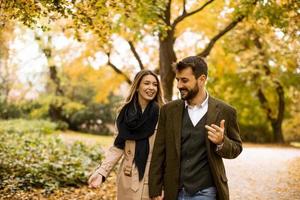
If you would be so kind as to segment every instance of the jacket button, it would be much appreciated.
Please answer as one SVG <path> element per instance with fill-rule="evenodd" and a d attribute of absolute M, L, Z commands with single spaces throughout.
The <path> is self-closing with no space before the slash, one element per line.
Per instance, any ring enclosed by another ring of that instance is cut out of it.
<path fill-rule="evenodd" d="M 129 150 L 127 152 L 129 156 L 131 153 L 131 151 Z"/>

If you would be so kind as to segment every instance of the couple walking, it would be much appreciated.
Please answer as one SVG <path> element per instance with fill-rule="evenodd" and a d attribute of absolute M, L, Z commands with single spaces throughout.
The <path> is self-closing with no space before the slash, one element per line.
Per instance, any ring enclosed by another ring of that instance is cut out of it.
<path fill-rule="evenodd" d="M 169 200 L 200 200 L 229 199 L 229 194 L 226 174 L 222 158 L 232 159 L 238 156 L 242 150 L 242 144 L 235 109 L 227 104 L 209 95 L 205 87 L 208 73 L 207 63 L 201 58 L 196 56 L 190 56 L 175 64 L 177 86 L 181 95 L 181 100 L 177 100 L 164 104 L 162 96 L 163 96 L 159 80 L 156 74 L 148 70 L 143 70 L 137 73 L 125 103 L 118 115 L 116 122 L 118 132 L 113 145 L 108 151 L 104 160 L 101 164 L 92 174 L 89 179 L 89 187 L 98 188 L 104 181 L 117 162 L 123 157 L 117 179 L 117 200 L 158 200 L 162 199 Z"/>

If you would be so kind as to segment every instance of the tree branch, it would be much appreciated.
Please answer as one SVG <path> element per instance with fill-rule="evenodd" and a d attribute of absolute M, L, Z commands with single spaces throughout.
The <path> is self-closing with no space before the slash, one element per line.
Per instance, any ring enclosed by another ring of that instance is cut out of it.
<path fill-rule="evenodd" d="M 122 74 L 120 75 L 124 76 L 126 82 L 131 85 L 132 83 L 132 82 L 128 76 L 122 71 L 116 67 L 113 63 L 111 63 L 110 59 L 110 55 L 111 54 L 107 53 L 108 59 L 108 63 L 107 63 L 111 68 L 112 66 L 112 69 L 118 74 Z"/>
<path fill-rule="evenodd" d="M 261 42 L 260 41 L 260 37 L 257 35 L 256 35 L 254 40 L 253 40 L 255 45 L 258 50 L 260 56 L 265 57 L 266 57 L 264 50 L 263 52 L 263 47 Z M 269 76 L 270 74 L 271 76 L 271 71 L 269 67 L 266 63 L 268 62 L 266 60 L 264 65 L 263 63 L 263 68 L 265 72 L 265 75 Z"/>
<path fill-rule="evenodd" d="M 167 26 L 171 26 L 170 20 L 171 18 L 171 0 L 169 0 L 166 5 L 166 8 L 164 14 L 163 20 L 166 24 Z"/>
<path fill-rule="evenodd" d="M 176 18 L 171 26 L 172 30 L 174 30 L 178 23 L 182 21 L 186 18 L 199 12 L 205 8 L 207 6 L 213 2 L 215 0 L 210 0 L 203 5 L 197 9 L 191 12 L 186 12 L 185 7 L 185 0 L 184 3 L 184 8 L 182 14 Z"/>
<path fill-rule="evenodd" d="M 228 32 L 234 28 L 237 24 L 243 20 L 245 16 L 240 16 L 234 20 L 227 26 L 221 31 L 211 39 L 209 43 L 206 47 L 201 53 L 197 54 L 197 56 L 205 57 L 209 55 L 210 52 L 214 46 L 217 41 Z"/>
<path fill-rule="evenodd" d="M 185 15 L 186 13 L 186 0 L 183 0 L 183 10 L 182 15 Z"/>
<path fill-rule="evenodd" d="M 132 52 L 133 52 L 134 56 L 138 62 L 141 70 L 145 69 L 144 68 L 143 64 L 140 57 L 137 52 L 132 41 L 128 41 L 128 43 Z"/>

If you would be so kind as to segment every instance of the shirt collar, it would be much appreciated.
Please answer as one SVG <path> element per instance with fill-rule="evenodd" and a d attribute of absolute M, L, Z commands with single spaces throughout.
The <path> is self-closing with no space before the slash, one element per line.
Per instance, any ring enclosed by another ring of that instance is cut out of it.
<path fill-rule="evenodd" d="M 193 109 L 194 108 L 199 108 L 197 109 L 202 108 L 208 104 L 208 99 L 209 95 L 207 91 L 205 91 L 206 93 L 206 98 L 201 104 L 193 106 L 189 105 L 187 101 L 185 99 L 185 108 L 189 108 Z"/>

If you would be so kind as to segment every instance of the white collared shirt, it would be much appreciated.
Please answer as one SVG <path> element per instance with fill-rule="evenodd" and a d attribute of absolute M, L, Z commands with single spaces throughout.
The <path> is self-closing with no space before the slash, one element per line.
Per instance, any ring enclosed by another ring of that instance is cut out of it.
<path fill-rule="evenodd" d="M 188 113 L 191 120 L 194 126 L 198 125 L 197 124 L 207 112 L 208 108 L 208 98 L 209 96 L 207 90 L 206 92 L 206 99 L 199 105 L 192 106 L 187 103 L 187 101 L 185 101 L 185 107 L 189 108 L 188 109 Z"/>

